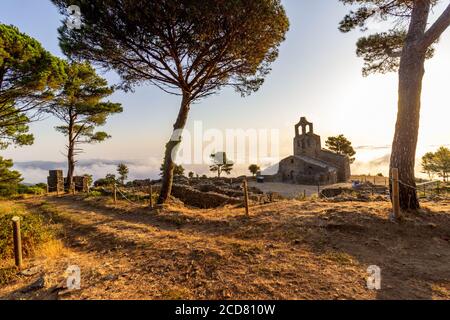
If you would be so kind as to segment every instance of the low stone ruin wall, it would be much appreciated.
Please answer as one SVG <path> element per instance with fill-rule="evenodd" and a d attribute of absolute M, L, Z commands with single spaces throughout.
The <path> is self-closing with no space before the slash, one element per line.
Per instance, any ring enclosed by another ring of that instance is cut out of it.
<path fill-rule="evenodd" d="M 227 205 L 243 205 L 244 201 L 244 193 L 242 187 L 243 178 L 211 178 L 213 179 L 197 178 L 190 179 L 183 177 L 175 177 L 171 195 L 175 198 L 190 206 L 204 209 L 215 208 Z M 255 204 L 269 203 L 281 199 L 275 194 L 264 194 L 260 189 L 253 187 L 249 187 L 249 201 Z M 124 188 L 123 193 L 128 191 L 132 194 L 136 193 L 135 188 L 144 190 L 144 193 L 148 192 L 147 188 L 152 182 L 153 188 L 153 193 L 159 193 L 161 188 L 161 181 L 140 180 L 130 183 L 133 187 L 128 186 Z M 145 199 L 147 195 L 141 195 L 141 199 Z M 100 190 L 104 195 L 107 190 Z"/>
<path fill-rule="evenodd" d="M 174 184 L 172 190 L 172 195 L 180 200 L 186 204 L 192 206 L 205 209 L 210 208 L 215 208 L 223 206 L 229 204 L 234 205 L 242 203 L 242 199 L 235 197 L 229 197 L 229 196 L 213 192 L 203 192 L 188 186 Z"/>
<path fill-rule="evenodd" d="M 368 196 L 384 196 L 389 195 L 388 188 L 383 186 L 373 185 L 369 183 L 365 183 L 367 184 L 362 185 L 358 188 L 352 189 L 354 188 L 342 188 L 344 187 L 336 188 L 326 188 L 320 191 L 320 198 L 329 198 L 344 197 L 350 195 L 354 195 L 355 197 Z"/>

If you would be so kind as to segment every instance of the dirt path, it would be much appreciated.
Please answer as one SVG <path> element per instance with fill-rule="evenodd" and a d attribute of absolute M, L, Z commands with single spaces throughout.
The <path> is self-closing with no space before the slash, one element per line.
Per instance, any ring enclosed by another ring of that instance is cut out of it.
<path fill-rule="evenodd" d="M 58 298 L 69 299 L 391 299 L 395 298 L 410 299 L 450 299 L 450 204 L 444 204 L 407 221 L 401 226 L 393 224 L 386 219 L 389 209 L 386 203 L 361 204 L 287 201 L 253 208 L 251 219 L 242 217 L 242 209 L 196 210 L 174 205 L 159 212 L 133 207 L 124 203 L 115 207 L 103 200 L 90 200 L 68 197 L 25 201 L 29 210 L 54 213 L 56 222 L 61 225 L 64 245 L 56 254 L 37 258 L 30 263 L 41 268 L 46 280 L 45 288 L 26 295 L 20 291 L 36 279 L 23 280 L 0 289 L 0 298 L 57 299 L 54 287 L 64 280 L 64 272 L 69 265 L 79 265 L 82 275 L 82 290 Z M 381 266 L 383 279 L 381 292 L 366 289 L 367 268 L 370 264 Z"/>

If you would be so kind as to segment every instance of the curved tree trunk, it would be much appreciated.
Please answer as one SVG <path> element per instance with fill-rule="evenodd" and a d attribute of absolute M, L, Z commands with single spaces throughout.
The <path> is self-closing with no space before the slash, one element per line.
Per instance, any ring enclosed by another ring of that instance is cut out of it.
<path fill-rule="evenodd" d="M 181 143 L 181 134 L 180 130 L 183 130 L 186 124 L 190 107 L 190 95 L 187 93 L 183 93 L 183 98 L 181 104 L 180 110 L 176 121 L 174 125 L 174 132 L 170 140 L 166 145 L 165 155 L 164 160 L 164 168 L 162 180 L 162 185 L 161 190 L 158 201 L 158 204 L 164 204 L 168 199 L 171 194 L 173 181 L 173 176 L 175 164 L 173 160 L 174 152 L 176 151 L 176 147 Z"/>
<path fill-rule="evenodd" d="M 399 71 L 399 92 L 397 121 L 396 125 L 391 157 L 390 168 L 398 168 L 399 172 L 400 187 L 399 191 L 400 199 L 400 207 L 404 210 L 415 210 L 420 208 L 419 200 L 417 196 L 415 178 L 415 160 L 419 129 L 422 85 L 424 73 L 425 53 L 427 49 L 420 48 L 418 44 L 425 31 L 430 6 L 429 2 L 424 1 L 420 1 L 415 4 L 412 14 L 410 26 L 404 47 L 402 53 Z"/>

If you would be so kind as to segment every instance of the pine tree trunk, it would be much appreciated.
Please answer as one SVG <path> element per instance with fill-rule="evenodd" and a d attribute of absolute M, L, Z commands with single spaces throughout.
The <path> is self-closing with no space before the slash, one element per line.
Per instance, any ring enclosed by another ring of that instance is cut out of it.
<path fill-rule="evenodd" d="M 422 83 L 424 74 L 425 50 L 419 49 L 418 42 L 424 34 L 429 14 L 430 4 L 425 1 L 420 1 L 416 3 L 412 13 L 411 21 L 406 41 L 402 53 L 399 71 L 399 92 L 397 121 L 392 149 L 390 168 L 398 168 L 399 172 L 400 187 L 399 191 L 400 199 L 400 207 L 404 210 L 415 210 L 420 208 L 419 201 L 417 195 L 415 179 L 415 160 L 419 129 Z"/>
<path fill-rule="evenodd" d="M 73 179 L 75 167 L 75 163 L 74 156 L 75 149 L 74 132 L 74 120 L 72 115 L 70 115 L 70 120 L 68 126 L 68 137 L 69 141 L 68 146 L 68 152 L 67 157 L 68 163 L 67 184 L 67 190 L 69 190 L 70 192 L 73 183 Z"/>
<path fill-rule="evenodd" d="M 172 189 L 173 179 L 175 164 L 173 160 L 174 152 L 176 151 L 176 147 L 181 143 L 181 135 L 175 133 L 176 131 L 183 130 L 186 124 L 190 107 L 190 95 L 185 92 L 183 96 L 179 113 L 176 121 L 174 125 L 174 133 L 170 141 L 166 145 L 165 155 L 164 160 L 164 168 L 162 180 L 162 185 L 161 190 L 158 201 L 158 204 L 164 204 L 168 199 L 171 194 Z M 175 139 L 178 137 L 180 139 Z"/>
<path fill-rule="evenodd" d="M 71 142 L 69 143 L 67 159 L 68 159 L 68 166 L 67 183 L 67 187 L 69 191 L 74 181 L 73 179 L 75 167 L 74 152 L 74 146 L 73 142 Z"/>

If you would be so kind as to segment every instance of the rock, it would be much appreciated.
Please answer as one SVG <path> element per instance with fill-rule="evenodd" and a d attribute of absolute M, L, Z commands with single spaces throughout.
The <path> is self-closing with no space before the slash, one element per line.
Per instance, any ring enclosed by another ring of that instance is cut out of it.
<path fill-rule="evenodd" d="M 106 281 L 114 281 L 118 279 L 118 276 L 114 275 L 108 275 L 102 278 L 104 279 L 101 280 Z"/>
<path fill-rule="evenodd" d="M 32 292 L 37 291 L 45 287 L 46 283 L 46 280 L 44 276 L 42 276 L 36 281 L 27 287 L 20 291 L 23 293 L 28 293 Z"/>
<path fill-rule="evenodd" d="M 40 272 L 41 270 L 41 268 L 37 266 L 35 267 L 34 267 L 21 271 L 20 274 L 21 275 L 28 277 L 34 276 Z"/>

